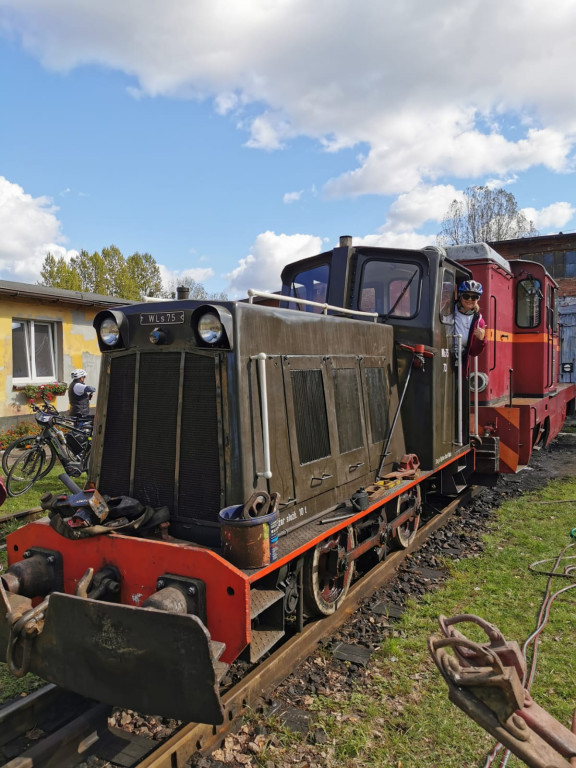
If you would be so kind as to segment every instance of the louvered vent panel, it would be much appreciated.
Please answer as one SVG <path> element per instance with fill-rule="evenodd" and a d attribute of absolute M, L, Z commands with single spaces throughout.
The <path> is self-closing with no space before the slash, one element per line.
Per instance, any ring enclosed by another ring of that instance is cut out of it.
<path fill-rule="evenodd" d="M 291 370 L 291 378 L 294 397 L 294 403 L 297 439 L 300 464 L 305 464 L 330 455 L 330 446 L 326 405 L 323 384 L 322 371 L 317 369 L 310 370 Z"/>

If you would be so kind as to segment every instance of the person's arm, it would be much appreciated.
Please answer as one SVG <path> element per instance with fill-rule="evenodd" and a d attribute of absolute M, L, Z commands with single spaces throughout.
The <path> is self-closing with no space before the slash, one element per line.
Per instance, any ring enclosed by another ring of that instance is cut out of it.
<path fill-rule="evenodd" d="M 486 323 L 480 315 L 476 326 L 473 331 L 471 339 L 469 354 L 470 356 L 475 357 L 479 355 L 486 345 Z"/>
<path fill-rule="evenodd" d="M 94 387 L 77 382 L 74 386 L 73 390 L 76 395 L 79 396 L 86 394 L 90 396 L 96 391 Z"/>

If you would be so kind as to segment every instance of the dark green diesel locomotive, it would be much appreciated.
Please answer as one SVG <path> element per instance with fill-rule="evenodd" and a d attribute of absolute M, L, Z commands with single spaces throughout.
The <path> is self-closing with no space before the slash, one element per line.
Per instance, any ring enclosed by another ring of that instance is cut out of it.
<path fill-rule="evenodd" d="M 218 722 L 223 718 L 217 684 L 227 666 L 240 656 L 256 662 L 309 616 L 328 615 L 338 608 L 354 576 L 384 557 L 391 547 L 411 545 L 427 494 L 455 495 L 466 485 L 477 455 L 492 472 L 498 467 L 494 440 L 470 442 L 468 384 L 454 365 L 453 303 L 457 284 L 472 274 L 440 249 L 406 250 L 354 247 L 344 237 L 337 248 L 284 268 L 282 294 L 252 295 L 250 301 L 226 302 L 168 301 L 131 305 L 98 313 L 94 322 L 102 355 L 89 482 L 81 500 L 98 516 L 93 525 L 77 525 L 73 500 L 46 503 L 51 515 L 14 532 L 8 539 L 9 568 L 0 581 L 0 644 L 15 675 L 29 671 L 90 697 L 113 704 L 200 722 Z M 101 506 L 95 505 L 91 488 L 102 494 Z"/>

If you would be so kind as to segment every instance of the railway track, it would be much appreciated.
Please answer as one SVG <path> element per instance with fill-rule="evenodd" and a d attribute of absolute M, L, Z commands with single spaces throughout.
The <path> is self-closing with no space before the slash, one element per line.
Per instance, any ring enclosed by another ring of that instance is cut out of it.
<path fill-rule="evenodd" d="M 265 703 L 266 694 L 290 674 L 298 664 L 310 655 L 321 641 L 335 632 L 378 587 L 392 580 L 399 567 L 410 553 L 418 549 L 430 535 L 445 525 L 459 507 L 476 495 L 473 487 L 452 502 L 423 526 L 408 549 L 394 552 L 352 586 L 342 606 L 332 615 L 306 625 L 301 633 L 295 635 L 222 696 L 225 712 L 224 724 L 219 727 L 193 723 L 185 724 L 162 742 L 117 728 L 110 727 L 108 721 L 112 708 L 64 691 L 54 686 L 48 686 L 0 710 L 0 767 L 5 768 L 72 768 L 81 764 L 90 756 L 101 759 L 101 765 L 125 768 L 184 768 L 191 756 L 198 752 L 208 754 L 219 745 L 247 708 L 258 709 Z"/>
<path fill-rule="evenodd" d="M 0 525 L 10 522 L 19 521 L 26 522 L 38 515 L 46 513 L 41 507 L 35 507 L 30 509 L 4 515 L 0 515 Z M 6 547 L 5 536 L 0 529 L 0 551 L 5 550 Z"/>

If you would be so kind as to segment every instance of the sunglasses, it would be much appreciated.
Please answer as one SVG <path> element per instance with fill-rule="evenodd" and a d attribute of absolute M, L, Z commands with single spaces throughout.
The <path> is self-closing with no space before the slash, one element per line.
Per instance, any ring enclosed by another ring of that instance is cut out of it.
<path fill-rule="evenodd" d="M 477 300 L 479 299 L 479 295 L 475 294 L 463 293 L 459 295 L 462 299 L 469 300 Z"/>

